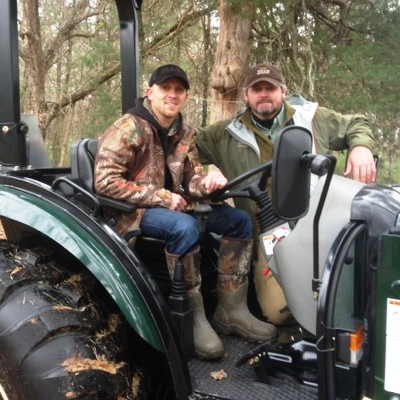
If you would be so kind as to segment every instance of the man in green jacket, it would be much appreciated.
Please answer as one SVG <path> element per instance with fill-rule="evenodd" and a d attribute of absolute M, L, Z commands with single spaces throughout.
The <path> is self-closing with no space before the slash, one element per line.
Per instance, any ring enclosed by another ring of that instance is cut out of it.
<path fill-rule="evenodd" d="M 259 64 L 251 69 L 245 79 L 243 93 L 246 105 L 233 119 L 221 121 L 207 127 L 198 129 L 196 143 L 199 153 L 199 159 L 202 164 L 215 164 L 229 180 L 255 167 L 272 159 L 274 143 L 283 128 L 289 125 L 297 125 L 309 129 L 313 136 L 314 151 L 319 154 L 325 154 L 332 150 L 348 150 L 348 158 L 344 175 L 365 183 L 375 182 L 376 170 L 372 151 L 374 139 L 370 124 L 364 115 L 344 115 L 309 101 L 298 95 L 286 97 L 286 88 L 284 76 L 277 66 L 270 64 Z M 253 270 L 258 300 L 264 316 L 272 323 L 283 324 L 290 320 L 290 313 L 287 309 L 284 294 L 272 275 L 260 250 Z M 235 205 L 245 210 L 254 218 L 256 205 L 249 199 L 235 199 Z"/>

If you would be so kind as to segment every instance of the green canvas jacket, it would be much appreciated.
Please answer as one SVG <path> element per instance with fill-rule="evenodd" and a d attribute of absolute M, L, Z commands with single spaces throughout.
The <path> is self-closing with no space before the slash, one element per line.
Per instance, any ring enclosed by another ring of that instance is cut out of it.
<path fill-rule="evenodd" d="M 221 121 L 207 127 L 197 129 L 196 144 L 199 151 L 199 161 L 204 164 L 215 164 L 229 180 L 259 165 L 272 159 L 273 153 L 273 140 L 255 126 L 251 119 L 249 108 L 245 108 L 233 119 Z M 331 150 L 342 150 L 351 149 L 356 146 L 365 146 L 372 151 L 374 143 L 373 133 L 368 119 L 362 115 L 344 115 L 323 107 L 319 107 L 317 103 L 308 102 L 300 96 L 291 96 L 284 101 L 284 111 L 280 121 L 274 121 L 274 125 L 277 135 L 286 125 L 295 124 L 307 128 L 312 132 L 315 152 L 319 154 L 326 154 Z M 245 210 L 254 218 L 255 211 L 255 204 L 249 199 L 235 199 L 235 205 Z"/>

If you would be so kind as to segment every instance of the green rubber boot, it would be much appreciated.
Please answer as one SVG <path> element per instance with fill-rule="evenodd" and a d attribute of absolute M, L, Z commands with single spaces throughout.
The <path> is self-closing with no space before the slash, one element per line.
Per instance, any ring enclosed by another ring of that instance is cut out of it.
<path fill-rule="evenodd" d="M 220 247 L 220 254 L 218 264 L 218 285 L 217 290 L 218 300 L 218 304 L 211 322 L 215 330 L 220 333 L 227 335 L 234 335 L 239 336 L 251 342 L 261 342 L 273 340 L 277 334 L 277 329 L 274 325 L 261 321 L 251 314 L 247 305 L 248 280 L 247 276 L 250 268 L 253 241 L 250 239 L 235 239 L 222 237 Z"/>
<path fill-rule="evenodd" d="M 188 294 L 189 303 L 193 312 L 194 352 L 196 358 L 203 360 L 209 360 L 221 357 L 224 353 L 224 348 L 222 343 L 216 332 L 214 331 L 206 317 L 201 293 L 198 291 L 193 291 Z"/>
<path fill-rule="evenodd" d="M 277 336 L 277 328 L 273 325 L 258 319 L 250 313 L 247 304 L 247 300 L 248 282 L 243 282 L 235 291 L 231 292 L 224 291 L 220 288 L 217 289 L 218 297 L 218 304 L 212 320 L 212 325 L 217 332 L 227 335 L 234 335 L 239 336 L 251 342 L 261 342 L 272 341 Z"/>
<path fill-rule="evenodd" d="M 187 288 L 187 292 L 189 303 L 193 313 L 194 354 L 196 358 L 206 360 L 215 359 L 221 357 L 224 353 L 224 349 L 223 344 L 206 317 L 205 313 L 203 300 L 200 289 L 201 285 L 200 264 L 200 259 L 199 248 L 198 248 L 182 257 L 182 261 L 184 269 L 184 277 Z M 165 251 L 168 268 L 171 278 L 173 277 L 176 263 L 180 256 L 170 254 Z"/>

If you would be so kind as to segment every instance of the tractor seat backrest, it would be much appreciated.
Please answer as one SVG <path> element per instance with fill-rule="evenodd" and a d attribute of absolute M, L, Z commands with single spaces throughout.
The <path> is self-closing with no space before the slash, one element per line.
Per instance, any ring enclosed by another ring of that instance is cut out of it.
<path fill-rule="evenodd" d="M 91 193 L 95 193 L 94 184 L 94 167 L 95 159 L 98 148 L 98 139 L 88 138 L 78 140 L 72 145 L 71 152 L 71 179 L 82 186 Z"/>
<path fill-rule="evenodd" d="M 133 213 L 136 209 L 136 205 L 107 196 L 99 195 L 95 192 L 94 181 L 94 170 L 95 160 L 98 149 L 98 139 L 89 138 L 85 138 L 74 142 L 71 148 L 71 181 L 83 190 L 81 191 L 75 187 L 75 199 L 89 207 L 92 207 L 94 216 L 101 214 L 104 207 L 113 208 L 125 213 Z M 136 229 L 124 235 L 127 242 L 130 237 L 136 236 L 140 234 L 140 229 Z"/>

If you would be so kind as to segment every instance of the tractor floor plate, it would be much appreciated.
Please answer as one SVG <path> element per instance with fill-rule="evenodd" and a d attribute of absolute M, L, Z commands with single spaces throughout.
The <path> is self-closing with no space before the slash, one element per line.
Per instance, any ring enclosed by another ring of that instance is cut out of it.
<path fill-rule="evenodd" d="M 282 373 L 277 372 L 274 377 L 266 377 L 270 383 L 263 383 L 258 379 L 256 369 L 252 366 L 245 363 L 238 367 L 235 365 L 239 359 L 258 346 L 256 343 L 249 343 L 241 339 L 229 336 L 222 336 L 221 339 L 223 341 L 225 349 L 225 358 L 215 361 L 201 361 L 193 358 L 189 363 L 189 368 L 192 379 L 193 393 L 192 399 L 200 399 L 253 400 L 261 399 L 288 400 L 312 400 L 318 398 L 318 388 L 311 386 L 302 384 L 293 377 Z M 226 374 L 226 378 L 217 380 L 212 377 L 212 373 L 221 371 L 222 369 Z"/>

